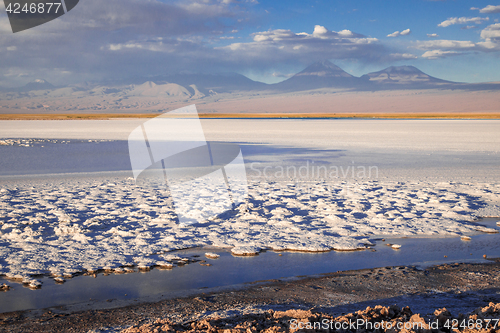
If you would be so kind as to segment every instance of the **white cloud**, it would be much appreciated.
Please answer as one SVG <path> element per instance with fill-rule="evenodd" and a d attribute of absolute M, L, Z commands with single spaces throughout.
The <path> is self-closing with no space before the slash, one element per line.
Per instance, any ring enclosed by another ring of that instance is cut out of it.
<path fill-rule="evenodd" d="M 439 27 L 446 27 L 457 24 L 466 24 L 472 22 L 476 24 L 480 24 L 484 22 L 489 20 L 489 17 L 484 18 L 480 17 L 475 17 L 471 18 L 463 17 L 457 18 L 459 17 L 452 17 L 438 24 Z"/>
<path fill-rule="evenodd" d="M 496 24 L 491 25 L 482 30 L 481 34 L 481 38 L 485 39 L 492 38 L 500 38 L 500 23 L 496 23 Z"/>
<path fill-rule="evenodd" d="M 328 31 L 324 26 L 316 25 L 315 25 L 313 33 L 314 36 L 322 36 L 327 34 L 328 32 Z"/>
<path fill-rule="evenodd" d="M 422 56 L 423 58 L 432 59 L 430 60 L 442 58 L 444 57 L 458 55 L 462 53 L 454 51 L 453 51 L 433 50 L 431 51 L 426 51 Z"/>
<path fill-rule="evenodd" d="M 255 42 L 274 41 L 281 41 L 281 40 L 293 38 L 297 36 L 298 35 L 289 30 L 283 29 L 277 29 L 275 30 L 256 33 L 253 35 L 253 39 Z M 316 27 L 315 30 L 316 32 Z"/>
<path fill-rule="evenodd" d="M 16 51 L 17 49 L 17 47 L 15 46 L 9 46 L 5 49 L 7 49 L 7 51 Z"/>
<path fill-rule="evenodd" d="M 473 48 L 477 45 L 470 41 L 448 40 L 432 40 L 428 41 L 419 41 L 414 44 L 417 49 L 425 49 L 429 50 L 434 49 L 468 49 Z"/>
<path fill-rule="evenodd" d="M 293 60 L 307 64 L 315 60 L 330 59 L 344 59 L 348 58 L 362 60 L 384 59 L 391 58 L 388 50 L 375 38 L 365 36 L 346 29 L 338 32 L 329 30 L 324 26 L 316 25 L 311 33 L 304 32 L 296 33 L 287 29 L 279 29 L 257 32 L 251 35 L 252 42 L 230 44 L 230 45 L 215 48 L 226 53 L 226 58 L 247 63 L 257 63 L 269 65 L 276 64 L 285 64 Z"/>
<path fill-rule="evenodd" d="M 410 29 L 406 29 L 406 30 L 401 31 L 401 35 L 405 36 L 410 34 L 411 32 L 411 30 Z"/>
<path fill-rule="evenodd" d="M 415 55 L 410 53 L 394 53 L 390 55 L 393 60 L 402 60 L 415 59 L 419 58 Z"/>
<path fill-rule="evenodd" d="M 132 41 L 127 43 L 119 44 L 110 44 L 107 48 L 111 51 L 118 51 L 126 49 L 141 49 L 156 52 L 168 52 L 167 45 L 164 45 L 163 42 L 159 41 L 154 42 L 150 41 Z"/>
<path fill-rule="evenodd" d="M 439 37 L 439 35 L 435 33 L 431 33 L 433 34 L 427 34 L 427 37 L 434 38 Z"/>
<path fill-rule="evenodd" d="M 273 77 L 282 78 L 289 78 L 293 76 L 294 75 L 296 74 L 292 73 L 286 74 L 278 72 L 273 72 L 272 75 Z"/>
<path fill-rule="evenodd" d="M 432 59 L 436 59 L 451 56 L 469 53 L 473 51 L 478 52 L 491 52 L 500 51 L 500 23 L 492 24 L 483 29 L 480 36 L 482 41 L 475 43 L 471 41 L 449 40 L 438 40 L 418 41 L 413 44 L 413 47 L 422 50 L 427 50 L 422 56 L 423 58 Z"/>
<path fill-rule="evenodd" d="M 9 68 L 16 68 L 35 77 L 43 77 L 55 84 L 66 84 L 112 77 L 118 78 L 172 72 L 187 69 L 195 71 L 207 68 L 224 71 L 235 70 L 236 66 L 226 69 L 219 51 L 214 50 L 212 44 L 223 42 L 219 37 L 232 36 L 231 31 L 245 29 L 255 13 L 249 7 L 255 5 L 249 1 L 239 0 L 235 3 L 224 3 L 219 0 L 176 0 L 172 1 L 150 0 L 88 0 L 80 2 L 74 10 L 58 19 L 32 29 L 13 35 L 6 14 L 0 11 L 0 43 L 4 49 L 0 72 L 4 72 Z M 3 83 L 0 74 L 0 85 L 15 86 L 25 84 L 31 78 L 12 79 L 7 83 Z M 57 77 L 55 67 L 75 74 L 68 78 Z M 16 52 L 7 52 L 5 47 L 17 47 Z"/>
<path fill-rule="evenodd" d="M 121 44 L 111 44 L 108 46 L 109 50 L 114 51 L 118 51 L 122 49 L 123 47 L 123 45 Z"/>
<path fill-rule="evenodd" d="M 315 25 L 312 35 L 305 32 L 297 33 L 287 29 L 279 29 L 253 33 L 253 42 L 294 42 L 326 40 L 333 40 L 333 41 L 349 43 L 350 42 L 355 43 L 359 42 L 368 43 L 379 41 L 375 38 L 367 38 L 362 35 L 354 33 L 349 30 L 343 30 L 338 32 L 330 31 L 323 26 Z"/>
<path fill-rule="evenodd" d="M 386 36 L 389 37 L 396 37 L 409 35 L 411 32 L 410 28 L 405 30 L 401 31 L 402 32 L 396 31 Z"/>
<path fill-rule="evenodd" d="M 500 5 L 489 5 L 480 10 L 480 13 L 500 13 Z"/>
<path fill-rule="evenodd" d="M 500 43 L 496 42 L 497 41 L 490 39 L 488 39 L 483 42 L 479 42 L 478 45 L 482 47 L 486 50 L 491 50 L 491 51 L 500 49 Z"/>
<path fill-rule="evenodd" d="M 496 50 L 500 50 L 500 23 L 496 23 L 489 26 L 482 30 L 481 34 L 481 38 L 485 40 L 483 42 L 479 42 L 478 45 L 484 48 L 489 51 Z"/>
<path fill-rule="evenodd" d="M 352 37 L 354 35 L 352 31 L 346 29 L 344 30 L 338 32 L 338 33 L 340 36 L 347 37 Z"/>

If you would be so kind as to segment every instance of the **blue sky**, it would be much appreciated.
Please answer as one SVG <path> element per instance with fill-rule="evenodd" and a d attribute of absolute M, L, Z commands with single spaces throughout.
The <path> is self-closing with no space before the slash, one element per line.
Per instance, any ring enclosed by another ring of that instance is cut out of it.
<path fill-rule="evenodd" d="M 282 80 L 315 61 L 329 59 L 352 74 L 357 76 L 393 65 L 414 65 L 430 75 L 449 80 L 469 82 L 500 81 L 500 2 L 448 0 L 439 1 L 421 0 L 393 1 L 346 1 L 194 0 L 172 1 L 144 0 L 80 0 L 78 6 L 61 18 L 29 30 L 12 34 L 5 11 L 0 14 L 0 52 L 2 56 L 0 86 L 18 86 L 37 78 L 44 78 L 59 85 L 88 81 L 153 75 L 186 71 L 193 72 L 237 72 L 265 82 L 276 82 Z"/>

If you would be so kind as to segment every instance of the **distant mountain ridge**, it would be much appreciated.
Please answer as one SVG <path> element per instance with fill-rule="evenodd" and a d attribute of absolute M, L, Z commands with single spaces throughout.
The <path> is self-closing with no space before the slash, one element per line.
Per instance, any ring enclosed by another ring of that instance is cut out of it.
<path fill-rule="evenodd" d="M 405 89 L 455 89 L 478 90 L 500 90 L 500 83 L 481 83 L 473 84 L 448 81 L 431 76 L 412 66 L 392 66 L 376 72 L 372 72 L 359 77 L 353 76 L 329 61 L 325 60 L 313 63 L 300 72 L 281 82 L 272 84 L 268 84 L 252 80 L 243 75 L 235 73 L 215 74 L 202 74 L 190 73 L 167 75 L 159 75 L 152 77 L 138 77 L 124 81 L 112 80 L 95 84 L 86 83 L 72 86 L 74 90 L 96 93 L 154 97 L 163 96 L 191 98 L 198 98 L 225 93 L 265 92 L 270 93 L 296 92 L 332 88 L 341 90 L 362 91 L 396 90 Z M 4 90 L 10 92 L 26 92 L 38 90 L 56 90 L 55 86 L 44 80 L 38 79 L 19 88 Z M 64 91 L 65 95 L 72 91 Z M 60 89 L 70 89 L 69 87 Z"/>
<path fill-rule="evenodd" d="M 323 61 L 314 63 L 285 81 L 271 85 L 274 89 L 282 91 L 290 91 L 311 90 L 325 88 L 351 88 L 355 86 L 358 79 L 332 63 L 329 61 Z"/>
<path fill-rule="evenodd" d="M 412 88 L 424 88 L 428 86 L 437 87 L 441 85 L 452 85 L 457 83 L 444 80 L 433 77 L 421 71 L 417 68 L 413 66 L 392 66 L 383 70 L 366 74 L 360 77 L 360 79 L 372 83 L 379 85 L 393 86 L 398 86 L 403 87 L 412 86 Z"/>
<path fill-rule="evenodd" d="M 500 90 L 500 84 L 496 83 L 463 83 L 444 80 L 428 75 L 417 68 L 413 66 L 391 66 L 380 71 L 369 73 L 359 77 L 352 76 L 337 66 L 327 60 L 313 63 L 301 72 L 282 82 L 270 85 L 269 88 L 281 91 L 304 91 L 325 88 L 333 88 L 346 89 L 354 91 L 374 91 L 387 90 L 420 89 L 454 89 L 477 90 Z"/>
<path fill-rule="evenodd" d="M 21 87 L 17 88 L 8 89 L 5 91 L 14 92 L 26 92 L 38 90 L 51 90 L 56 88 L 55 86 L 43 79 L 36 79 L 32 81 Z"/>

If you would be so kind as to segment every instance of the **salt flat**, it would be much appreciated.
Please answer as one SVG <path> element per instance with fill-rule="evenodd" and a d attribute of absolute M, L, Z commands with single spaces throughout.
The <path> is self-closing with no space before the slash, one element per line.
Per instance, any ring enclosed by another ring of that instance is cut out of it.
<path fill-rule="evenodd" d="M 437 151 L 463 151 L 497 153 L 500 151 L 500 120 L 424 120 L 324 119 L 313 120 L 283 119 L 201 119 L 207 140 L 237 142 L 261 143 L 301 147 L 335 149 L 343 148 L 376 149 L 397 149 Z M 116 120 L 81 120 L 63 121 L 59 120 L 27 121 L 0 121 L 1 138 L 87 139 L 126 140 L 132 130 L 145 121 L 144 119 L 118 119 Z"/>
<path fill-rule="evenodd" d="M 237 142 L 250 149 L 246 157 L 249 185 L 249 201 L 233 210 L 196 225 L 179 225 L 166 186 L 153 178 L 136 185 L 127 170 L 98 176 L 84 170 L 77 173 L 54 175 L 47 177 L 0 176 L 0 274 L 37 285 L 32 276 L 37 274 L 70 275 L 78 272 L 105 269 L 111 270 L 130 265 L 153 266 L 176 260 L 170 250 L 207 245 L 232 248 L 234 253 L 259 251 L 263 249 L 315 251 L 365 249 L 377 236 L 455 236 L 493 231 L 472 222 L 480 216 L 500 216 L 500 185 L 497 180 L 500 140 L 500 121 L 374 120 L 202 120 L 207 140 Z M 132 129 L 144 120 L 111 120 L 104 121 L 0 121 L 0 131 L 2 138 L 28 138 L 84 140 L 125 140 Z M 342 168 L 341 174 L 325 175 L 279 173 L 279 171 L 309 167 L 314 162 L 331 170 Z M 358 176 L 359 167 L 377 167 L 378 174 Z M 19 144 L 12 148 L 27 154 L 42 147 L 26 147 Z M 184 197 L 197 200 L 198 192 L 188 192 Z M 62 153 L 60 163 L 68 163 Z M 355 167 L 356 174 L 345 171 Z"/>

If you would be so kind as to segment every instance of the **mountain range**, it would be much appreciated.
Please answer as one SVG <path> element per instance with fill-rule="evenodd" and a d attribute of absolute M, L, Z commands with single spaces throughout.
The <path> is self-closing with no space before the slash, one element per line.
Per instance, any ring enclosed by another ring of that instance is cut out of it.
<path fill-rule="evenodd" d="M 41 79 L 37 79 L 31 82 L 30 82 L 24 86 L 19 88 L 9 89 L 8 91 L 20 92 L 24 92 L 40 90 L 51 90 L 56 88 L 55 86 L 45 80 Z"/>
<path fill-rule="evenodd" d="M 500 83 L 462 83 L 443 80 L 429 75 L 412 66 L 392 66 L 377 72 L 368 73 L 360 77 L 353 76 L 329 61 L 313 63 L 302 71 L 279 83 L 269 84 L 251 80 L 243 75 L 234 73 L 222 74 L 202 74 L 184 73 L 172 75 L 161 75 L 147 78 L 139 77 L 123 81 L 112 81 L 93 83 L 88 83 L 66 87 L 60 87 L 54 97 L 59 93 L 71 93 L 79 91 L 86 91 L 92 94 L 125 94 L 133 96 L 169 96 L 198 98 L 223 93 L 254 92 L 263 92 L 276 93 L 305 91 L 329 88 L 353 91 L 365 91 L 426 89 L 500 90 Z M 55 86 L 44 80 L 35 80 L 22 87 L 6 91 L 20 93 L 38 90 L 56 90 Z"/>

